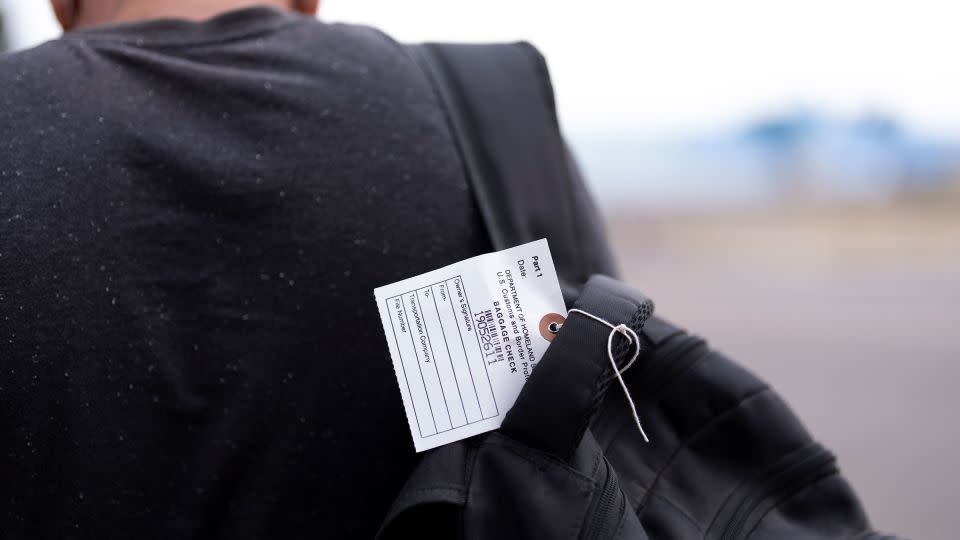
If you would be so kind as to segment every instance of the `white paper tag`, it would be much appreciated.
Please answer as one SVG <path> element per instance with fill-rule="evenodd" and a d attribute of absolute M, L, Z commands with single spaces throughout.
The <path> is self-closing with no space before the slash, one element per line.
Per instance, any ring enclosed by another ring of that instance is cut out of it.
<path fill-rule="evenodd" d="M 512 407 L 522 387 L 549 344 L 539 325 L 546 315 L 566 313 L 555 269 L 546 238 L 520 246 L 479 256 L 374 290 L 415 446 L 418 452 L 499 428 L 507 411 Z"/>

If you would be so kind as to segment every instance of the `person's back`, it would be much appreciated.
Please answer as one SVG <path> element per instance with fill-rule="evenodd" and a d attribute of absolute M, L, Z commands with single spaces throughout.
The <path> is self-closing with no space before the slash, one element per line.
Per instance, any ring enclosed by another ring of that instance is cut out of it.
<path fill-rule="evenodd" d="M 395 42 L 371 29 L 326 24 L 282 10 L 250 7 L 201 22 L 167 19 L 83 29 L 33 50 L 0 58 L 0 498 L 0 537 L 178 538 L 189 537 L 370 537 L 415 460 L 372 296 L 374 287 L 485 251 L 488 246 L 441 111 L 423 75 Z"/>

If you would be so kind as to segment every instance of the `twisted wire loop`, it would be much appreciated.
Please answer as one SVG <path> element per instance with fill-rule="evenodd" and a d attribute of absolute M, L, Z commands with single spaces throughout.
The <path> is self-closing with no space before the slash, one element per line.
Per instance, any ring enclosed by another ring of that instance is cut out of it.
<path fill-rule="evenodd" d="M 616 378 L 619 382 L 637 427 L 645 442 L 649 443 L 649 439 L 643 427 L 637 411 L 635 403 L 627 387 L 622 374 L 632 367 L 640 354 L 640 339 L 637 333 L 625 324 L 615 325 L 602 318 L 577 308 L 569 309 L 568 316 L 575 313 L 585 316 L 603 324 L 611 329 L 607 342 L 607 352 L 614 374 L 611 378 Z M 629 360 L 623 368 L 617 367 L 616 358 L 613 352 L 613 339 L 616 334 L 624 336 L 633 347 L 633 353 Z"/>

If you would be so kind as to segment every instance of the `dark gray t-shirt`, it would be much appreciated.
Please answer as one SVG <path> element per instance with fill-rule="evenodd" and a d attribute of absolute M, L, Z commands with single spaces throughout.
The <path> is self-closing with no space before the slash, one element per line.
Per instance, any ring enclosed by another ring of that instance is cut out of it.
<path fill-rule="evenodd" d="M 79 31 L 29 51 L 0 58 L 0 534 L 4 538 L 293 538 L 370 537 L 412 466 L 415 457 L 372 292 L 372 288 L 486 251 L 488 245 L 442 113 L 424 77 L 399 45 L 373 29 L 336 25 L 265 8 L 253 8 L 201 23 L 161 20 Z"/>

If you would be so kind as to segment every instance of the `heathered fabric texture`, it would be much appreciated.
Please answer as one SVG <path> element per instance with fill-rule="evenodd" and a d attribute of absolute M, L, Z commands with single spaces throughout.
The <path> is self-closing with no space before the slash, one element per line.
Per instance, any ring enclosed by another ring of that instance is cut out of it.
<path fill-rule="evenodd" d="M 459 260 L 489 249 L 442 112 L 422 74 L 397 43 L 373 29 L 324 23 L 267 8 L 253 8 L 201 23 L 161 20 L 80 31 L 26 52 L 0 57 L 0 538 L 312 538 L 371 537 L 416 460 L 372 294 L 372 288 Z"/>

